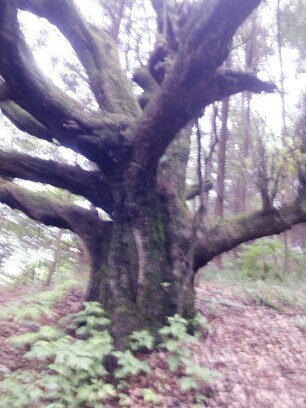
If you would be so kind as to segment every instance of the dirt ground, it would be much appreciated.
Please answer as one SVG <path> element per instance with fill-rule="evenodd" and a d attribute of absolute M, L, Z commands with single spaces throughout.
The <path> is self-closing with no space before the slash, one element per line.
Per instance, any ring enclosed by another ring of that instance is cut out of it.
<path fill-rule="evenodd" d="M 242 296 L 233 295 L 231 291 L 215 283 L 204 283 L 198 289 L 197 306 L 213 327 L 207 337 L 189 346 L 192 351 L 192 357 L 195 362 L 224 374 L 222 378 L 218 378 L 209 386 L 203 386 L 202 390 L 207 397 L 206 401 L 196 406 L 193 393 L 183 393 L 178 385 L 178 376 L 168 372 L 165 352 L 153 353 L 147 358 L 153 368 L 152 373 L 134 378 L 129 381 L 129 392 L 126 402 L 126 407 L 150 407 L 151 405 L 142 401 L 142 388 L 151 388 L 162 397 L 158 406 L 166 408 L 204 406 L 214 408 L 306 408 L 306 315 L 299 309 L 287 308 L 282 311 L 276 310 L 257 304 Z M 20 351 L 14 348 L 7 340 L 9 336 L 24 332 L 31 328 L 9 321 L 0 325 L 0 375 L 18 368 L 27 367 L 32 363 L 23 359 Z M 44 324 L 52 324 L 65 314 L 76 311 L 81 307 L 82 293 L 75 291 L 69 294 L 59 304 L 52 314 L 45 319 Z M 15 301 L 20 297 L 14 291 L 0 290 L 0 307 Z M 115 401 L 111 401 L 105 406 L 110 407 L 119 406 Z M 21 293 L 27 293 L 28 289 L 23 289 Z"/>
<path fill-rule="evenodd" d="M 224 374 L 224 378 L 216 380 L 213 386 L 214 396 L 209 403 L 210 407 L 238 408 L 242 407 L 271 408 L 299 408 L 306 407 L 306 317 L 300 310 L 288 310 L 281 312 L 263 306 L 257 305 L 243 298 L 237 299 L 214 284 L 206 284 L 199 289 L 198 298 L 198 307 L 215 329 L 208 337 L 204 345 L 198 345 L 195 349 L 196 356 L 202 364 L 217 369 Z M 228 300 L 216 305 L 200 299 L 208 295 L 216 299 L 224 299 Z"/>

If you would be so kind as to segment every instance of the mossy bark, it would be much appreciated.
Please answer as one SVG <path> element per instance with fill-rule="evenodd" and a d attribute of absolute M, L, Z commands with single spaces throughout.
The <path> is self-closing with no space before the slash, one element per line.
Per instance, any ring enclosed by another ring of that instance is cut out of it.
<path fill-rule="evenodd" d="M 183 278 L 177 275 L 183 272 L 174 267 L 172 253 L 173 236 L 171 237 L 170 219 L 165 208 L 165 201 L 155 189 L 144 187 L 135 198 L 131 193 L 135 188 L 132 184 L 127 192 L 121 185 L 115 196 L 115 210 L 113 214 L 114 221 L 110 224 L 110 231 L 107 245 L 101 243 L 103 250 L 98 252 L 92 248 L 91 253 L 96 265 L 101 264 L 95 270 L 89 286 L 88 299 L 100 301 L 112 319 L 114 336 L 120 345 L 124 345 L 124 338 L 134 330 L 145 329 L 155 332 L 166 322 L 166 317 L 173 315 L 177 312 Z M 191 284 L 183 302 L 182 315 L 192 317 L 194 313 L 194 292 Z"/>
<path fill-rule="evenodd" d="M 178 311 L 186 317 L 192 315 L 194 295 L 192 285 L 193 271 L 224 250 L 228 250 L 250 237 L 243 231 L 248 219 L 233 224 L 232 240 L 228 239 L 227 232 L 232 230 L 226 225 L 211 231 L 196 245 L 185 205 L 185 168 L 188 157 L 189 139 L 184 131 L 202 112 L 209 103 L 244 90 L 273 92 L 276 86 L 261 81 L 252 74 L 219 69 L 228 55 L 234 32 L 261 0 L 236 0 L 235 5 L 228 1 L 195 2 L 184 25 L 175 27 L 177 45 L 163 58 L 167 63 L 165 75 L 162 80 L 149 83 L 138 75 L 139 84 L 144 86 L 147 107 L 141 111 L 128 80 L 121 68 L 115 43 L 104 30 L 87 23 L 71 0 L 22 1 L 0 0 L 0 21 L 1 75 L 9 92 L 10 101 L 4 100 L 1 104 L 3 111 L 20 128 L 41 139 L 73 149 L 95 163 L 97 170 L 90 171 L 24 155 L 6 155 L 5 166 L 0 166 L 0 175 L 49 183 L 89 199 L 93 205 L 102 208 L 112 216 L 113 223 L 103 223 L 96 212 L 69 205 L 30 193 L 10 182 L 0 185 L 0 200 L 45 224 L 70 229 L 79 235 L 87 245 L 91 258 L 91 277 L 87 299 L 101 301 L 113 320 L 113 328 L 116 339 L 121 340 L 134 329 L 146 328 L 154 330 L 165 322 L 165 317 Z M 73 47 L 88 75 L 88 82 L 100 108 L 95 112 L 57 88 L 38 66 L 31 51 L 28 47 L 18 21 L 18 8 L 45 18 L 59 29 Z M 286 214 L 276 214 L 274 229 L 265 228 L 266 232 L 288 228 Z M 262 224 L 258 223 L 257 235 L 262 232 Z M 254 214 L 256 222 L 263 214 Z M 147 72 L 152 72 L 149 61 Z M 5 91 L 2 97 L 9 97 Z"/>

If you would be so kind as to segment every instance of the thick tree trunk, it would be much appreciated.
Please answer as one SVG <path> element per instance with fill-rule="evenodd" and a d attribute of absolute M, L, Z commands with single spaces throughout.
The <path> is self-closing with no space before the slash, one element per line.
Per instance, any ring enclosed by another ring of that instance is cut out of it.
<path fill-rule="evenodd" d="M 301 219 L 305 221 L 304 213 L 294 219 L 291 206 L 288 214 L 275 215 L 274 229 L 259 222 L 266 214 L 253 213 L 254 229 L 249 234 L 245 231 L 249 219 L 243 218 L 227 225 L 218 226 L 197 243 L 185 210 L 185 166 L 188 156 L 188 138 L 179 136 L 183 129 L 201 115 L 206 106 L 213 102 L 245 90 L 252 92 L 274 92 L 276 85 L 259 80 L 254 74 L 225 69 L 221 66 L 228 56 L 232 39 L 237 29 L 261 0 L 238 0 L 234 2 L 221 0 L 193 2 L 184 23 L 178 21 L 181 15 L 159 14 L 158 2 L 154 2 L 160 29 L 167 19 L 168 32 L 166 50 L 158 40 L 142 75 L 135 73 L 134 79 L 143 89 L 147 107 L 142 111 L 125 74 L 120 67 L 119 54 L 115 43 L 106 30 L 89 24 L 71 0 L 24 1 L 0 0 L 0 106 L 4 113 L 21 129 L 40 139 L 71 148 L 95 163 L 96 170 L 84 170 L 79 167 L 25 155 L 2 152 L 0 156 L 0 175 L 51 184 L 87 198 L 94 206 L 102 208 L 111 215 L 113 222 L 107 223 L 99 218 L 99 213 L 27 192 L 15 183 L 0 180 L 0 201 L 22 211 L 30 217 L 46 224 L 72 230 L 82 238 L 90 254 L 91 270 L 88 299 L 101 301 L 112 319 L 115 338 L 123 344 L 125 335 L 138 328 L 156 328 L 165 322 L 165 317 L 177 311 L 187 317 L 193 314 L 193 272 L 215 256 L 252 237 L 286 229 Z M 39 68 L 26 42 L 18 21 L 18 9 L 26 10 L 46 19 L 57 27 L 73 47 L 88 76 L 88 82 L 100 109 L 91 112 L 85 105 L 54 86 Z M 231 230 L 235 235 L 228 240 Z"/>
<path fill-rule="evenodd" d="M 108 313 L 113 323 L 113 334 L 119 346 L 123 346 L 125 336 L 136 330 L 146 328 L 154 332 L 166 321 L 166 317 L 175 314 L 178 310 L 186 317 L 192 317 L 194 313 L 194 294 L 192 279 L 187 280 L 184 274 L 188 268 L 189 245 L 183 250 L 183 246 L 179 240 L 179 231 L 173 236 L 173 224 L 175 216 L 170 217 L 167 208 L 167 199 L 146 181 L 141 184 L 131 176 L 131 180 L 118 184 L 114 194 L 115 207 L 112 216 L 114 221 L 109 224 L 108 238 L 102 242 L 98 251 L 95 243 L 87 245 L 92 259 L 92 276 L 88 290 L 88 300 L 96 300 L 100 302 Z M 177 268 L 177 261 L 181 264 L 181 268 Z M 178 228 L 178 222 L 174 228 Z"/>

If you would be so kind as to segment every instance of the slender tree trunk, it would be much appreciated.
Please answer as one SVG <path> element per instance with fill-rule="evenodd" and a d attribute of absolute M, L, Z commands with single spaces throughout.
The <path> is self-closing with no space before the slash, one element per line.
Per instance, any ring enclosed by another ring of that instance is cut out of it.
<path fill-rule="evenodd" d="M 52 258 L 53 258 L 52 261 L 49 266 L 47 278 L 45 284 L 43 285 L 47 287 L 49 286 L 58 266 L 60 252 L 61 250 L 61 240 L 63 231 L 60 228 L 56 234 L 55 238 L 54 247 Z"/>
<path fill-rule="evenodd" d="M 224 208 L 225 176 L 226 152 L 226 145 L 228 137 L 228 127 L 227 127 L 229 107 L 229 98 L 225 98 L 222 103 L 222 123 L 220 135 L 219 145 L 218 166 L 217 177 L 216 190 L 217 194 L 215 206 L 215 215 L 223 219 L 224 212 Z M 222 268 L 222 254 L 216 258 L 215 262 L 219 268 Z"/>
<path fill-rule="evenodd" d="M 251 144 L 250 118 L 250 113 L 251 95 L 248 91 L 242 95 L 242 110 L 243 130 L 244 140 L 243 138 L 242 155 L 242 161 L 243 165 L 242 178 L 243 181 L 241 185 L 240 198 L 240 211 L 246 211 L 247 207 L 247 194 L 249 182 L 248 171 L 248 159 L 250 154 Z"/>
<path fill-rule="evenodd" d="M 285 78 L 283 64 L 283 41 L 281 27 L 281 15 L 280 0 L 277 0 L 276 18 L 277 32 L 277 39 L 278 55 L 280 70 L 281 99 L 282 105 L 282 140 L 284 149 L 287 149 L 287 143 L 286 139 L 288 134 L 287 130 L 286 117 L 286 110 L 285 93 L 284 82 Z M 285 231 L 283 234 L 284 252 L 283 275 L 289 272 L 289 245 L 290 235 L 289 231 Z M 287 180 L 283 181 L 286 183 Z"/>
<path fill-rule="evenodd" d="M 225 187 L 224 183 L 225 177 L 226 152 L 226 145 L 228 137 L 228 130 L 227 123 L 228 119 L 229 103 L 229 98 L 225 98 L 222 103 L 222 125 L 220 135 L 219 145 L 218 166 L 217 178 L 216 189 L 217 196 L 215 206 L 215 215 L 220 216 L 218 217 L 223 217 L 224 213 L 224 195 Z"/>
<path fill-rule="evenodd" d="M 218 142 L 217 135 L 217 129 L 216 122 L 218 111 L 216 104 L 214 104 L 211 116 L 211 124 L 210 137 L 209 150 L 205 158 L 204 180 L 211 182 L 212 168 L 212 164 L 213 154 L 215 150 L 216 146 Z M 209 211 L 209 189 L 208 191 L 204 191 L 203 196 L 203 203 L 204 209 L 203 216 L 207 215 Z"/>

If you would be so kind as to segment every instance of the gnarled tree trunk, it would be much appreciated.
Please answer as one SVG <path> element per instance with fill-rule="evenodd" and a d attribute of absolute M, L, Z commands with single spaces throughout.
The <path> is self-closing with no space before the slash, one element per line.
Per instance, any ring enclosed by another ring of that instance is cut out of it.
<path fill-rule="evenodd" d="M 95 164 L 90 170 L 15 152 L 0 151 L 0 175 L 7 179 L 0 179 L 0 201 L 22 211 L 30 217 L 46 224 L 72 230 L 82 238 L 90 255 L 91 276 L 88 291 L 88 299 L 100 301 L 112 317 L 115 336 L 119 342 L 134 329 L 149 327 L 154 329 L 163 324 L 166 317 L 177 311 L 184 316 L 192 316 L 194 309 L 193 276 L 196 270 L 221 253 L 247 240 L 284 231 L 293 225 L 306 220 L 303 170 L 300 175 L 301 187 L 298 198 L 280 209 L 270 208 L 226 220 L 208 229 L 194 232 L 185 201 L 185 171 L 188 158 L 190 129 L 207 105 L 241 91 L 258 92 L 274 92 L 275 85 L 258 79 L 254 74 L 225 69 L 222 65 L 228 56 L 235 31 L 261 0 L 201 0 L 182 7 L 171 1 L 150 0 L 157 17 L 157 42 L 146 64 L 135 72 L 133 79 L 144 91 L 138 101 L 127 78 L 121 67 L 116 43 L 112 35 L 118 35 L 118 26 L 109 29 L 93 26 L 84 18 L 72 0 L 0 0 L 0 109 L 18 127 L 39 139 L 71 148 Z M 26 10 L 46 19 L 58 28 L 69 41 L 86 71 L 89 85 L 100 109 L 92 110 L 53 85 L 38 66 L 24 38 L 18 19 L 18 10 Z M 13 182 L 15 178 L 50 184 L 87 198 L 93 206 L 88 210 L 28 191 Z M 108 222 L 101 219 L 95 207 L 104 209 L 113 220 Z"/>

